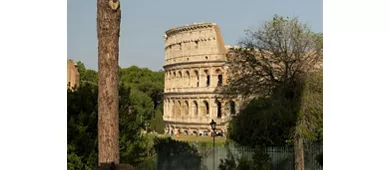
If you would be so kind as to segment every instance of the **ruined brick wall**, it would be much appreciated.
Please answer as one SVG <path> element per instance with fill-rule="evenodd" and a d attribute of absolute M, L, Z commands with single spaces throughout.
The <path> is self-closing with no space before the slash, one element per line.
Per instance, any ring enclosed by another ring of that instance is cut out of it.
<path fill-rule="evenodd" d="M 80 77 L 79 72 L 77 68 L 75 63 L 71 60 L 67 60 L 67 82 L 68 88 L 72 88 L 79 85 L 80 81 Z"/>

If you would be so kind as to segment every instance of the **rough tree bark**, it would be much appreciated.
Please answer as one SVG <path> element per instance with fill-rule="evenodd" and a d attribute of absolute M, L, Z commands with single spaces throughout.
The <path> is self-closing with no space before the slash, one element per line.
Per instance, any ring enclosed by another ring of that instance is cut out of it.
<path fill-rule="evenodd" d="M 97 0 L 97 26 L 98 48 L 98 124 L 98 161 L 99 165 L 106 163 L 114 163 L 118 164 L 120 159 L 119 150 L 119 141 L 118 137 L 119 133 L 118 118 L 119 97 L 118 96 L 118 68 L 119 46 L 119 37 L 120 29 L 121 13 L 118 0 Z"/>
<path fill-rule="evenodd" d="M 303 139 L 301 137 L 297 137 L 294 139 L 294 143 L 295 159 L 295 164 L 296 170 L 303 170 L 305 169 L 304 162 L 304 150 Z"/>

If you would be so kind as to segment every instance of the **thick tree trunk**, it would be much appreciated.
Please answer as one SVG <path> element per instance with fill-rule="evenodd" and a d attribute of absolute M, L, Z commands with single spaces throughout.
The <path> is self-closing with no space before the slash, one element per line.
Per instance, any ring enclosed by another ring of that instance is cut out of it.
<path fill-rule="evenodd" d="M 118 68 L 119 46 L 119 39 L 121 15 L 119 7 L 114 5 L 119 3 L 118 0 L 97 0 L 97 26 L 98 48 L 98 105 L 98 152 L 99 150 L 98 158 L 99 166 L 103 163 L 109 163 L 113 162 L 117 164 L 119 163 L 119 142 L 118 109 L 119 105 L 118 88 Z"/>
<path fill-rule="evenodd" d="M 297 137 L 294 139 L 294 143 L 295 159 L 295 164 L 296 168 L 294 169 L 299 170 L 303 170 L 305 169 L 304 162 L 304 152 L 303 139 L 301 137 Z"/>

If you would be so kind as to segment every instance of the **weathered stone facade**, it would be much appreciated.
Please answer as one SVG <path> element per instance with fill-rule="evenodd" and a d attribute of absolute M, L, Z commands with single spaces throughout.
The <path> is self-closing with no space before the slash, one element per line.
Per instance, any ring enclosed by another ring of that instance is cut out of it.
<path fill-rule="evenodd" d="M 171 29 L 167 31 L 164 36 L 165 42 L 165 61 L 164 68 L 165 72 L 164 105 L 164 120 L 166 123 L 166 133 L 180 134 L 184 133 L 193 134 L 198 133 L 211 132 L 210 123 L 213 118 L 217 124 L 217 130 L 222 130 L 226 133 L 226 126 L 232 116 L 238 112 L 239 102 L 233 100 L 229 101 L 222 99 L 222 95 L 215 92 L 216 88 L 226 83 L 226 49 L 220 32 L 220 28 L 214 23 L 200 23 Z"/>
<path fill-rule="evenodd" d="M 77 68 L 75 63 L 71 60 L 67 60 L 67 86 L 68 88 L 72 88 L 79 85 L 80 81 L 80 76 Z"/>

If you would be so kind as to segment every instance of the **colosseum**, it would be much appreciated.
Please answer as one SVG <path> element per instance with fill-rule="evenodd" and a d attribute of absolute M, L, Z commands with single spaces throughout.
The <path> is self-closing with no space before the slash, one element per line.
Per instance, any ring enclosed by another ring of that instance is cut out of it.
<path fill-rule="evenodd" d="M 164 36 L 165 42 L 165 61 L 164 68 L 165 72 L 164 105 L 164 119 L 166 126 L 165 132 L 171 134 L 198 135 L 209 135 L 211 132 L 210 123 L 213 119 L 217 124 L 217 131 L 221 131 L 226 132 L 227 124 L 231 119 L 232 116 L 238 113 L 239 103 L 236 99 L 229 100 L 223 99 L 221 94 L 217 93 L 216 89 L 226 83 L 226 54 L 228 47 L 225 47 L 219 27 L 214 23 L 194 23 L 194 24 L 171 29 L 165 32 Z"/>

